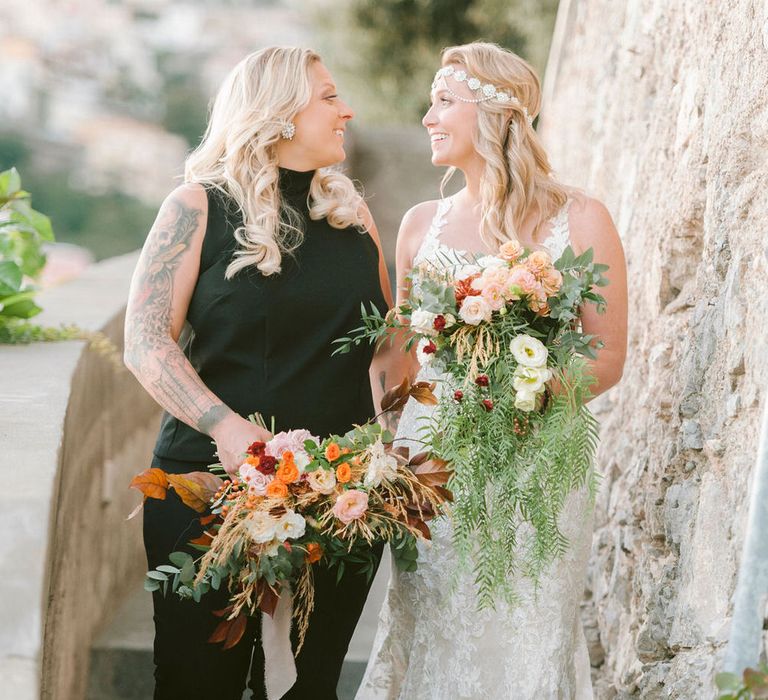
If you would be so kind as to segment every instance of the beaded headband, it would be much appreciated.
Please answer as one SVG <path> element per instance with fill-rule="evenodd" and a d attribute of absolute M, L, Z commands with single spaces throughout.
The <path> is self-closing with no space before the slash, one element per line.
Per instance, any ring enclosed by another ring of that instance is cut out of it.
<path fill-rule="evenodd" d="M 437 82 L 440 77 L 452 77 L 458 82 L 466 82 L 470 90 L 483 92 L 480 98 L 466 98 L 457 94 L 451 89 L 446 79 L 446 87 L 449 93 L 458 100 L 469 103 L 477 103 L 494 100 L 502 104 L 514 104 L 522 111 L 529 125 L 533 125 L 533 119 L 529 114 L 527 109 L 515 96 L 503 91 L 498 90 L 492 84 L 482 84 L 480 80 L 467 74 L 465 70 L 456 70 L 453 66 L 449 65 L 438 70 L 432 85 L 432 90 L 437 86 Z"/>

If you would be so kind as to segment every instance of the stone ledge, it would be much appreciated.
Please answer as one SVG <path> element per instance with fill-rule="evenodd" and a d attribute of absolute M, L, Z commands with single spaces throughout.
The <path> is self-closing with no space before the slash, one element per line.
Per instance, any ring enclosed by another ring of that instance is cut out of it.
<path fill-rule="evenodd" d="M 93 638 L 109 612 L 100 605 L 125 591 L 130 572 L 138 578 L 144 566 L 135 560 L 140 550 L 140 526 L 111 527 L 128 512 L 127 478 L 144 462 L 157 410 L 130 374 L 116 371 L 105 359 L 86 349 L 83 340 L 18 346 L 0 346 L 3 383 L 0 392 L 0 476 L 6 485 L 0 494 L 0 528 L 13 535 L 0 542 L 0 568 L 5 574 L 0 583 L 0 674 L 4 680 L 0 698 L 82 697 L 87 673 L 87 656 Z M 76 323 L 88 330 L 103 330 L 121 346 L 123 312 L 130 279 L 138 255 L 134 253 L 91 266 L 77 279 L 41 293 L 41 324 Z M 111 395 L 120 397 L 115 406 L 109 405 L 110 428 L 105 431 L 104 405 Z M 99 555 L 106 544 L 112 548 L 114 559 L 107 562 Z M 68 571 L 67 562 L 77 562 L 77 571 Z M 90 527 L 81 530 L 84 519 Z"/>

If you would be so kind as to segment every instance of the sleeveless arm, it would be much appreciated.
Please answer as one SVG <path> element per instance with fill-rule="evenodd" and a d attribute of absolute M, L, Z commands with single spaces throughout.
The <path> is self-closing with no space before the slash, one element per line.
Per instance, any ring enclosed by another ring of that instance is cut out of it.
<path fill-rule="evenodd" d="M 217 425 L 233 412 L 205 386 L 177 343 L 185 321 L 189 303 L 198 277 L 201 251 L 206 228 L 208 205 L 205 189 L 198 185 L 183 185 L 170 194 L 161 207 L 143 248 L 131 284 L 125 322 L 125 364 L 151 396 L 167 411 L 200 432 L 211 435 Z"/>
<path fill-rule="evenodd" d="M 418 363 L 413 352 L 405 353 L 402 348 L 406 340 L 406 334 L 402 333 L 394 333 L 381 345 L 374 358 L 371 368 L 371 380 L 376 410 L 380 411 L 380 402 L 386 390 L 400 383 L 406 376 L 412 382 L 418 371 Z M 396 250 L 397 282 L 396 303 L 398 307 L 407 299 L 408 291 L 406 278 L 411 269 L 413 258 L 429 225 L 434 208 L 433 203 L 429 202 L 415 206 L 403 216 L 398 234 Z M 390 413 L 383 417 L 382 424 L 394 432 L 399 416 Z"/>
<path fill-rule="evenodd" d="M 627 351 L 628 296 L 626 263 L 621 240 L 609 213 L 603 204 L 593 199 L 585 198 L 580 201 L 575 201 L 570 208 L 570 222 L 571 238 L 576 253 L 579 254 L 591 247 L 594 251 L 594 262 L 607 264 L 609 268 L 606 275 L 610 283 L 599 290 L 606 300 L 606 312 L 600 315 L 593 305 L 586 305 L 581 312 L 582 330 L 587 334 L 595 334 L 605 345 L 598 352 L 597 359 L 588 361 L 596 383 L 589 389 L 593 396 L 599 395 L 614 385 L 621 379 Z"/>

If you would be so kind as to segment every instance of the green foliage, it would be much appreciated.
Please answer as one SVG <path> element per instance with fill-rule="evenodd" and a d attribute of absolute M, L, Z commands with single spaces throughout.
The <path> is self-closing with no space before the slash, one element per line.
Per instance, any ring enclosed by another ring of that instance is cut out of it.
<path fill-rule="evenodd" d="M 313 24 L 319 28 L 320 47 L 326 62 L 348 92 L 357 112 L 370 122 L 413 122 L 420 119 L 426 109 L 431 80 L 439 64 L 440 51 L 445 47 L 479 40 L 492 41 L 512 50 L 531 61 L 541 76 L 544 70 L 559 0 L 339 0 L 314 0 Z"/>
<path fill-rule="evenodd" d="M 721 691 L 718 700 L 755 700 L 768 698 L 768 665 L 761 663 L 758 669 L 746 668 L 741 677 L 733 673 L 718 673 L 715 680 L 717 688 Z"/>

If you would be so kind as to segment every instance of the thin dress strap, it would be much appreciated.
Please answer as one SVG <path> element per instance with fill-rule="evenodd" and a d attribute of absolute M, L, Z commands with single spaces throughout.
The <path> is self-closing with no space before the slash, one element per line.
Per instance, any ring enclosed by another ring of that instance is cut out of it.
<path fill-rule="evenodd" d="M 420 246 L 414 258 L 414 263 L 420 262 L 431 254 L 439 245 L 438 239 L 442 229 L 446 222 L 446 216 L 452 205 L 452 196 L 438 201 L 436 210 L 431 222 L 430 226 L 422 241 Z"/>

